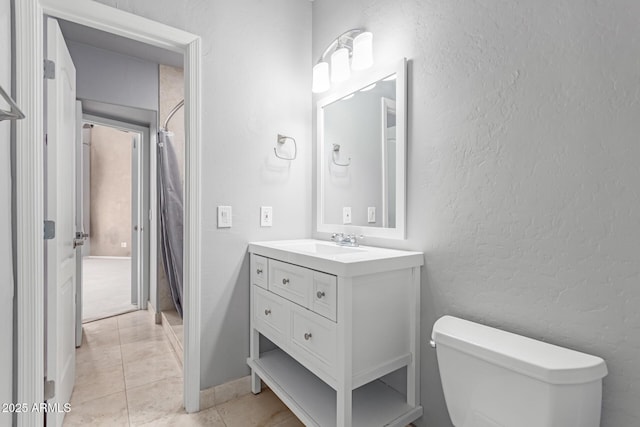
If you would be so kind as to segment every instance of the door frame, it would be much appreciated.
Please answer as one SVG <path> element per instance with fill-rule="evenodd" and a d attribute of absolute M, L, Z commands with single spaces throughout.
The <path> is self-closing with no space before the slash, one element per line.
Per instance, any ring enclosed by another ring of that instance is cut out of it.
<path fill-rule="evenodd" d="M 44 15 L 59 18 L 183 54 L 185 77 L 185 201 L 184 242 L 185 343 L 184 352 L 184 405 L 187 412 L 199 411 L 200 373 L 201 215 L 201 40 L 199 36 L 99 3 L 80 0 L 22 0 L 15 2 L 15 69 L 17 102 L 22 106 L 26 119 L 16 122 L 16 226 L 17 244 L 16 253 L 17 311 L 16 316 L 17 356 L 17 391 L 15 401 L 30 404 L 44 402 L 44 296 L 43 211 L 44 180 L 43 175 L 43 114 L 44 110 L 43 77 L 43 25 Z M 42 426 L 44 413 L 36 411 L 17 414 L 18 426 Z"/>
<path fill-rule="evenodd" d="M 137 202 L 139 206 L 137 222 L 143 225 L 142 231 L 138 235 L 139 242 L 138 246 L 137 299 L 137 307 L 142 310 L 146 310 L 151 286 L 157 287 L 156 283 L 151 282 L 156 276 L 150 276 L 150 254 L 157 254 L 157 245 L 152 248 L 152 243 L 157 241 L 152 236 L 157 236 L 156 209 L 152 202 L 158 199 L 150 194 L 152 189 L 150 183 L 157 178 L 152 175 L 151 161 L 146 162 L 154 153 L 155 140 L 151 140 L 151 134 L 150 125 L 146 126 L 129 123 L 125 121 L 102 117 L 91 113 L 83 113 L 82 122 L 116 129 L 122 131 L 140 134 L 141 143 L 140 143 L 138 163 L 136 170 L 132 170 L 132 174 L 138 174 L 137 180 L 139 189 Z"/>

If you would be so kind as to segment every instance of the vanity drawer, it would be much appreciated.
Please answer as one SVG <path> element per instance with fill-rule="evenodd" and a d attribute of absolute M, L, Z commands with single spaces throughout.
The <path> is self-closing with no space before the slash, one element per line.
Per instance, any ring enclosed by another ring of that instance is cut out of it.
<path fill-rule="evenodd" d="M 289 300 L 305 307 L 309 307 L 309 296 L 313 278 L 313 271 L 308 269 L 274 260 L 269 259 L 268 264 L 269 276 L 268 289 L 273 292 Z"/>
<path fill-rule="evenodd" d="M 268 263 L 267 258 L 254 254 L 250 254 L 250 269 L 251 273 L 250 275 L 252 284 L 259 286 L 267 290 L 268 267 Z"/>
<path fill-rule="evenodd" d="M 337 303 L 337 280 L 336 276 L 315 271 L 313 273 L 313 283 L 311 299 L 311 309 L 315 312 L 331 320 L 336 321 Z"/>
<path fill-rule="evenodd" d="M 257 286 L 253 286 L 254 298 L 253 314 L 255 323 L 259 331 L 268 338 L 279 343 L 286 342 L 289 336 L 290 314 L 289 302 L 264 290 Z"/>
<path fill-rule="evenodd" d="M 333 374 L 336 360 L 336 323 L 302 308 L 295 307 L 292 311 L 292 318 L 291 341 L 292 347 L 296 352 L 301 353 L 307 359 L 319 365 L 328 373 Z"/>

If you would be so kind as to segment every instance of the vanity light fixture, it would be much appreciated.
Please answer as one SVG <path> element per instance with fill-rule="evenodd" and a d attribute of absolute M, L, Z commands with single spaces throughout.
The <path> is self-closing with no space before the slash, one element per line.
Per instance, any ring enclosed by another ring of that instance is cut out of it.
<path fill-rule="evenodd" d="M 342 47 L 333 52 L 331 56 L 331 82 L 341 82 L 346 80 L 350 77 L 351 71 L 349 63 L 349 51 L 346 47 Z"/>
<path fill-rule="evenodd" d="M 373 34 L 360 29 L 353 29 L 343 33 L 331 42 L 320 57 L 317 64 L 313 68 L 312 92 L 317 93 L 321 93 L 327 91 L 330 87 L 332 82 L 341 82 L 346 80 L 350 77 L 351 69 L 358 70 L 363 70 L 372 66 L 373 62 L 372 46 L 373 38 Z M 325 59 L 329 56 L 331 67 Z"/>

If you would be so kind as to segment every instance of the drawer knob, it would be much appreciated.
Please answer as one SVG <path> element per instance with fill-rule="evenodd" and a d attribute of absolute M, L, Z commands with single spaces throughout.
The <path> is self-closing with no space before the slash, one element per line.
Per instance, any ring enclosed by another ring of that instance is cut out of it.
<path fill-rule="evenodd" d="M 305 333 L 304 336 L 305 340 L 307 340 L 307 341 L 311 339 L 312 338 L 312 334 L 310 333 Z"/>
<path fill-rule="evenodd" d="M 322 299 L 325 295 L 325 292 L 323 291 L 318 291 L 317 294 L 316 293 L 318 299 Z"/>
<path fill-rule="evenodd" d="M 289 283 L 291 281 L 287 278 L 283 278 L 282 280 L 282 284 L 285 285 Z"/>
<path fill-rule="evenodd" d="M 263 270 L 261 269 L 257 269 L 256 272 L 258 274 L 262 274 Z"/>
<path fill-rule="evenodd" d="M 271 314 L 271 309 L 265 309 L 264 314 L 265 312 L 266 317 L 267 316 Z"/>

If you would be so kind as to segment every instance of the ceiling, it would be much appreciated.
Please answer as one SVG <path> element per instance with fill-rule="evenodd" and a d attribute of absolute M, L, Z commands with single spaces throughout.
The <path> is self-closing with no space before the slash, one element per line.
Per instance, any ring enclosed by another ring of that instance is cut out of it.
<path fill-rule="evenodd" d="M 102 31 L 64 20 L 58 19 L 59 25 L 66 40 L 91 46 L 138 58 L 155 63 L 172 66 L 179 68 L 183 68 L 183 55 L 175 52 L 160 48 Z"/>

